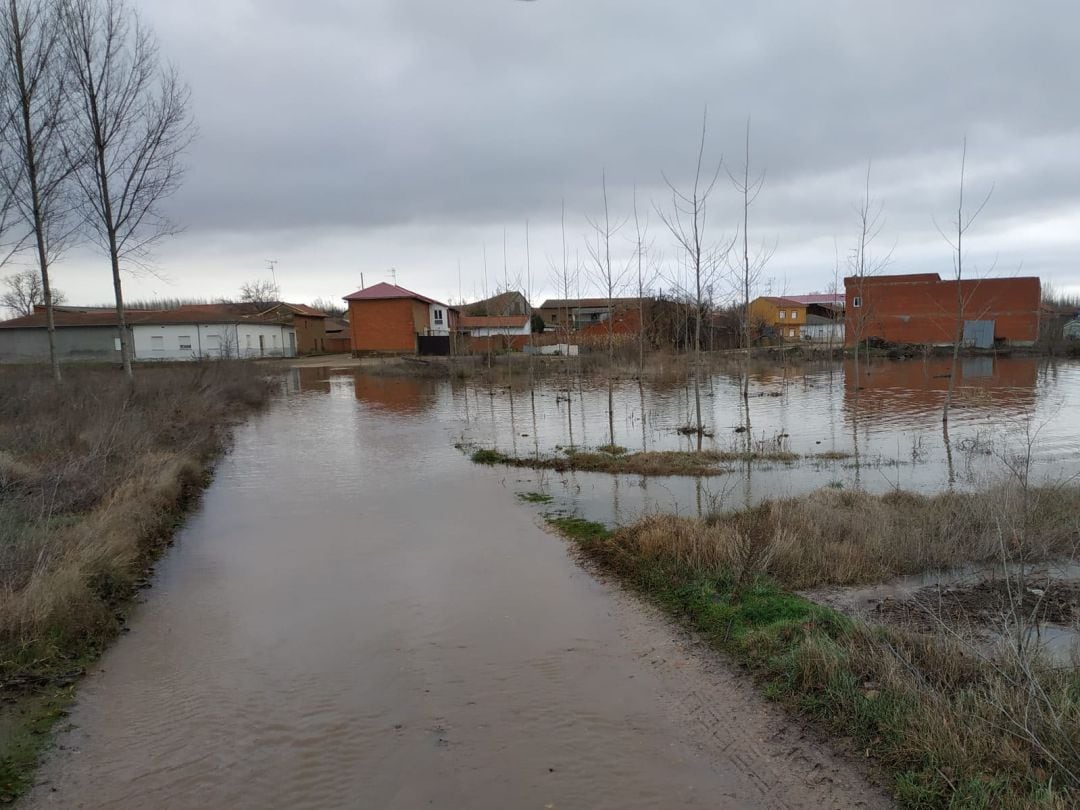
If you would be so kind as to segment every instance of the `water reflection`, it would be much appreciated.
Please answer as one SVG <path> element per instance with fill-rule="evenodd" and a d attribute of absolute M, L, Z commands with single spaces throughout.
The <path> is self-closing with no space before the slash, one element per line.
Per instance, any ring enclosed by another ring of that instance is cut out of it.
<path fill-rule="evenodd" d="M 369 375 L 355 374 L 353 384 L 355 398 L 362 402 L 382 409 L 410 414 L 423 413 L 432 407 L 438 394 L 437 388 L 427 380 L 417 378 L 373 376 Z"/>
<path fill-rule="evenodd" d="M 853 362 L 740 368 L 710 374 L 701 384 L 703 417 L 714 435 L 703 439 L 705 448 L 780 447 L 805 456 L 834 452 L 848 457 L 786 464 L 739 465 L 726 475 L 704 479 L 540 473 L 513 470 L 516 485 L 551 492 L 560 507 L 581 511 L 597 519 L 626 521 L 645 511 L 658 509 L 696 514 L 827 487 L 883 491 L 897 487 L 926 492 L 983 484 L 1001 469 L 1000 457 L 1018 437 L 1037 431 L 1035 475 L 1060 478 L 1080 474 L 1080 437 L 1072 415 L 1080 412 L 1080 362 L 1045 362 L 1035 358 L 966 358 L 960 367 L 955 406 L 948 433 L 943 432 L 940 409 L 948 383 L 948 358 L 872 362 L 855 389 Z M 302 369 L 294 390 L 326 393 L 348 385 L 357 400 L 374 408 L 431 419 L 443 425 L 448 445 L 462 441 L 519 455 L 548 454 L 607 443 L 613 422 L 616 443 L 632 450 L 691 449 L 698 437 L 679 435 L 678 428 L 694 421 L 693 383 L 673 373 L 655 380 L 620 379 L 612 385 L 613 414 L 609 423 L 607 378 L 538 373 L 532 385 L 525 373 L 497 382 L 389 377 L 340 370 Z"/>

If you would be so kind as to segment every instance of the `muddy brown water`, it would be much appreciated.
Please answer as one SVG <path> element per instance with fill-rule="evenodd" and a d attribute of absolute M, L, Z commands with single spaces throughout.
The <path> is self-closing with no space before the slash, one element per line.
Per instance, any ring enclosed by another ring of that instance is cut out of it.
<path fill-rule="evenodd" d="M 38 808 L 667 808 L 886 807 L 890 803 L 853 768 L 759 697 L 741 676 L 651 610 L 579 566 L 563 541 L 540 528 L 534 510 L 519 505 L 505 471 L 474 467 L 451 443 L 461 420 L 437 407 L 439 389 L 349 377 L 297 391 L 239 430 L 200 506 L 160 565 L 130 627 L 82 684 L 70 719 L 23 806 Z"/>

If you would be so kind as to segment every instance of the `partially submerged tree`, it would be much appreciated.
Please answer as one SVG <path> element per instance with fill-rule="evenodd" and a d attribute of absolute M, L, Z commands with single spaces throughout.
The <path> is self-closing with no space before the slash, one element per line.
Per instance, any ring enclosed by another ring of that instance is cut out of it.
<path fill-rule="evenodd" d="M 751 126 L 748 118 L 746 128 L 744 160 L 741 177 L 728 170 L 729 178 L 742 199 L 742 259 L 732 265 L 734 285 L 742 304 L 742 340 L 748 355 L 752 338 L 751 296 L 771 255 L 771 251 L 763 245 L 751 256 L 749 235 L 750 211 L 764 184 L 765 173 L 752 177 L 750 139 Z M 742 392 L 745 436 L 749 444 L 751 429 L 749 390 L 749 365 L 747 361 L 742 373 Z"/>
<path fill-rule="evenodd" d="M 41 276 L 34 270 L 27 269 L 8 276 L 3 279 L 3 290 L 0 294 L 0 305 L 18 317 L 33 314 L 36 307 L 45 304 L 45 299 Z M 65 296 L 60 290 L 53 288 L 51 292 L 51 298 L 52 304 L 59 304 L 64 302 Z"/>
<path fill-rule="evenodd" d="M 123 366 L 128 379 L 132 377 L 131 352 L 124 306 L 122 274 L 132 264 L 140 265 L 156 241 L 178 230 L 162 211 L 162 202 L 178 188 L 183 172 L 180 158 L 194 135 L 188 111 L 189 92 L 173 68 L 161 66 L 156 40 L 125 0 L 63 0 L 63 47 L 71 71 L 66 94 L 74 112 L 66 137 L 67 153 L 78 169 L 74 174 L 80 193 L 78 198 L 91 234 L 108 255 L 111 266 Z"/>
<path fill-rule="evenodd" d="M 865 177 L 864 192 L 856 211 L 858 237 L 849 257 L 849 267 L 854 286 L 852 311 L 847 313 L 845 328 L 852 334 L 855 351 L 854 356 L 855 387 L 856 393 L 861 383 L 860 358 L 860 346 L 867 337 L 866 332 L 873 315 L 873 301 L 866 301 L 865 288 L 867 279 L 880 273 L 891 261 L 891 252 L 882 257 L 874 254 L 873 245 L 885 224 L 882 218 L 884 204 L 871 197 L 871 163 L 868 163 Z"/>
<path fill-rule="evenodd" d="M 691 278 L 691 294 L 694 302 L 693 325 L 693 336 L 695 419 L 694 429 L 698 437 L 699 448 L 705 431 L 702 414 L 700 389 L 702 320 L 706 304 L 706 295 L 716 278 L 718 267 L 718 256 L 726 256 L 729 249 L 718 252 L 709 246 L 706 235 L 708 202 L 718 180 L 723 163 L 722 157 L 718 162 L 714 171 L 703 177 L 703 166 L 707 129 L 707 109 L 703 117 L 700 141 L 692 184 L 688 189 L 680 190 L 665 175 L 664 179 L 672 195 L 671 206 L 667 211 L 657 208 L 658 213 L 681 249 Z"/>
<path fill-rule="evenodd" d="M 26 315 L 38 304 L 45 306 L 49 357 L 55 381 L 61 381 L 61 370 L 55 346 L 55 321 L 52 305 L 58 301 L 50 280 L 50 264 L 61 254 L 72 231 L 68 210 L 67 183 L 75 167 L 64 150 L 63 131 L 68 122 L 69 108 L 65 103 L 66 62 L 61 41 L 62 30 L 59 3 L 48 0 L 8 0 L 0 14 L 0 124 L 0 143 L 5 153 L 0 165 L 0 188 L 10 200 L 12 217 L 19 222 L 34 245 L 37 271 L 16 276 L 7 293 L 22 301 Z"/>
<path fill-rule="evenodd" d="M 592 260 L 594 282 L 601 292 L 606 302 L 606 337 L 608 360 L 608 405 L 609 443 L 611 448 L 615 448 L 613 380 L 615 359 L 614 320 L 614 302 L 624 288 L 629 267 L 625 266 L 620 267 L 613 264 L 611 254 L 611 241 L 621 227 L 621 223 L 613 225 L 611 221 L 606 183 L 606 173 L 602 173 L 602 199 L 603 211 L 601 219 L 589 221 L 595 241 L 586 240 L 586 246 Z"/>
<path fill-rule="evenodd" d="M 964 259 L 963 244 L 966 233 L 987 204 L 993 192 L 993 185 L 987 192 L 981 203 L 970 214 L 965 212 L 966 137 L 962 144 L 958 199 L 956 219 L 953 223 L 953 238 L 939 228 L 939 232 L 952 249 L 956 295 L 955 325 L 953 335 L 950 372 L 946 396 L 943 406 L 942 421 L 947 426 L 952 401 L 954 396 L 960 350 L 963 340 L 967 299 L 964 293 Z"/>

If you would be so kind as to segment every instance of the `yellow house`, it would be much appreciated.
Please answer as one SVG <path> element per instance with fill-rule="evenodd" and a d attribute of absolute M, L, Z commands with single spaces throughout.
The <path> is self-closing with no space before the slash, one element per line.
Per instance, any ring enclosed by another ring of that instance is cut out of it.
<path fill-rule="evenodd" d="M 794 300 L 781 297 L 763 296 L 752 301 L 750 305 L 751 333 L 759 338 L 772 338 L 780 342 L 793 342 L 801 340 L 802 328 L 806 323 L 806 305 Z"/>

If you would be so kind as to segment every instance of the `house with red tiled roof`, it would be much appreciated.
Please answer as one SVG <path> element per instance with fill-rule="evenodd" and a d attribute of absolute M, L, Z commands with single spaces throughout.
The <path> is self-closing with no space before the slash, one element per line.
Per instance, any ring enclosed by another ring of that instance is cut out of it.
<path fill-rule="evenodd" d="M 125 311 L 125 321 L 134 360 L 141 361 L 223 358 L 291 357 L 298 353 L 295 328 L 274 311 L 260 311 L 248 304 L 222 304 L 184 306 L 158 310 L 138 309 Z M 120 361 L 119 321 L 114 308 L 61 306 L 54 308 L 55 343 L 60 361 Z M 47 360 L 49 355 L 45 308 L 38 306 L 32 314 L 0 322 L 0 362 L 34 362 Z"/>
<path fill-rule="evenodd" d="M 344 297 L 349 309 L 348 319 L 350 324 L 353 354 L 450 354 L 453 350 L 453 339 L 459 329 L 457 308 L 394 284 L 382 282 Z"/>

